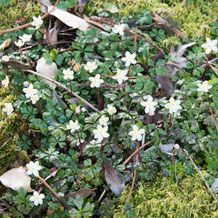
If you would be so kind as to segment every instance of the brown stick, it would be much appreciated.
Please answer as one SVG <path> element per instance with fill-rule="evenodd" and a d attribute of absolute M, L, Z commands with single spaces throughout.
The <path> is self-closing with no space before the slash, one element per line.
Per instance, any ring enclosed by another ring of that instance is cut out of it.
<path fill-rule="evenodd" d="M 200 170 L 196 165 L 191 157 L 190 157 L 188 153 L 184 148 L 183 151 L 184 151 L 186 155 L 190 160 L 194 166 L 195 169 L 200 176 L 203 181 L 204 181 L 205 185 L 209 192 L 211 194 L 213 198 L 216 202 L 217 205 L 218 203 L 218 202 L 215 195 L 214 194 L 211 190 L 207 182 L 202 174 Z"/>
<path fill-rule="evenodd" d="M 78 131 L 76 129 L 76 132 L 78 136 L 80 147 L 80 156 L 83 161 L 83 149 L 80 136 Z"/>
<path fill-rule="evenodd" d="M 210 112 L 212 116 L 213 120 L 217 130 L 218 132 L 218 124 L 213 112 L 211 108 L 209 107 Z"/>
<path fill-rule="evenodd" d="M 20 114 L 20 113 L 14 110 L 14 111 L 18 116 L 23 123 L 27 130 L 28 128 L 29 130 L 29 126 L 28 125 L 24 120 Z"/>
<path fill-rule="evenodd" d="M 204 98 L 205 96 L 205 91 L 202 96 L 202 97 L 200 105 L 200 109 L 202 107 Z"/>
<path fill-rule="evenodd" d="M 136 52 L 137 38 L 138 33 L 137 35 L 138 29 L 138 27 L 135 28 L 134 42 L 134 50 L 135 54 Z"/>
<path fill-rule="evenodd" d="M 10 29 L 5 30 L 1 31 L 0 30 L 0 35 L 6 33 L 11 32 L 25 28 L 31 26 L 32 24 L 31 25 L 32 22 L 25 24 L 21 26 Z M 51 10 L 46 13 L 46 14 L 42 16 L 42 19 L 45 19 L 55 8 L 59 2 L 61 0 L 57 0 L 55 4 Z"/>
<path fill-rule="evenodd" d="M 57 194 L 45 180 L 39 176 L 38 177 L 45 186 L 51 191 L 54 196 L 58 198 L 59 201 L 65 206 L 68 211 L 72 210 L 71 209 L 67 203 Z"/>
<path fill-rule="evenodd" d="M 120 213 L 121 215 L 123 213 L 125 209 L 124 209 L 126 205 L 126 203 L 127 205 L 129 201 L 133 191 L 134 186 L 136 179 L 136 172 L 137 172 L 135 169 L 134 174 L 131 187 L 130 191 L 128 195 L 128 197 L 123 208 L 122 209 Z"/>
<path fill-rule="evenodd" d="M 25 53 L 27 62 L 29 66 L 31 66 L 28 58 L 27 49 L 26 42 L 24 43 L 25 47 Z"/>
<path fill-rule="evenodd" d="M 25 71 L 41 77 L 46 79 L 54 83 L 60 87 L 64 89 L 68 92 L 71 93 L 71 90 L 66 87 L 60 83 L 50 78 L 40 74 L 34 71 L 30 70 L 25 70 Z M 88 106 L 98 113 L 100 113 L 100 111 L 96 108 L 93 106 L 88 102 L 84 99 L 75 93 L 73 91 L 72 94 L 74 96 L 81 101 L 86 105 Z"/>
<path fill-rule="evenodd" d="M 132 157 L 142 150 L 143 148 L 152 143 L 151 142 L 150 140 L 149 142 L 148 142 L 143 145 L 137 150 L 132 153 L 123 163 L 124 165 L 128 164 L 128 163 L 132 158 Z"/>

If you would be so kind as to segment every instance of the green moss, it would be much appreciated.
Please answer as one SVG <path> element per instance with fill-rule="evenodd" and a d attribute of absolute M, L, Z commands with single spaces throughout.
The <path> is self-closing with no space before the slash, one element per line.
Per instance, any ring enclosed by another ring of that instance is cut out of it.
<path fill-rule="evenodd" d="M 7 120 L 7 115 L 1 109 L 0 111 L 0 126 L 2 126 L 0 134 L 0 175 L 1 175 L 7 170 L 14 167 L 20 166 L 21 164 L 25 164 L 28 160 L 28 156 L 26 152 L 21 150 L 16 145 L 20 138 L 26 131 L 24 126 L 21 122 L 19 118 L 16 114 L 12 114 Z M 16 96 L 11 95 L 11 90 L 8 88 L 0 88 L 0 108 L 4 107 L 4 103 L 12 103 L 16 100 Z M 4 193 L 2 191 L 4 187 L 0 185 L 0 193 Z"/>
<path fill-rule="evenodd" d="M 191 2 L 193 3 L 188 3 L 188 1 L 172 0 L 165 1 L 157 0 L 150 0 L 146 1 L 142 0 L 113 0 L 112 3 L 116 5 L 119 9 L 118 15 L 123 16 L 129 17 L 130 14 L 139 13 L 143 9 L 156 12 L 166 19 L 170 18 L 174 21 L 178 23 L 178 28 L 185 34 L 189 37 L 200 37 L 203 33 L 205 26 L 209 25 L 217 19 L 218 8 L 214 1 L 208 1 L 196 0 Z M 104 1 L 98 0 L 92 0 L 90 5 L 93 5 L 90 10 L 93 12 L 97 12 L 99 8 L 104 8 Z"/>
<path fill-rule="evenodd" d="M 201 217 L 217 217 L 218 213 L 216 209 L 216 203 L 208 193 L 201 181 L 198 174 L 194 176 L 188 176 L 180 181 L 178 184 L 170 182 L 168 178 L 160 177 L 155 183 L 151 185 L 147 183 L 140 183 L 135 186 L 135 190 L 132 195 L 130 201 L 135 209 L 135 217 Z M 129 192 L 129 188 L 125 189 L 125 190 L 120 198 L 120 204 L 117 208 L 117 212 L 115 217 L 127 217 L 125 214 L 121 216 L 120 212 L 124 205 L 127 198 Z"/>
<path fill-rule="evenodd" d="M 35 1 L 24 1 L 10 0 L 10 2 L 8 6 L 6 7 L 0 7 L 0 30 L 2 30 L 14 27 L 16 26 L 15 21 L 21 18 L 25 18 L 25 23 L 29 22 L 31 21 L 33 16 L 36 16 L 42 14 L 39 4 L 34 2 Z"/>

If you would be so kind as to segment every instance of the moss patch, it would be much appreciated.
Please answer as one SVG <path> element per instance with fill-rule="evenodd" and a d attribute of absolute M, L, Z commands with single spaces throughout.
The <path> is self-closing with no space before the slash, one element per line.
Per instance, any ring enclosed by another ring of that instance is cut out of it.
<path fill-rule="evenodd" d="M 188 176 L 180 181 L 178 184 L 169 182 L 168 178 L 163 177 L 163 178 L 160 177 L 154 184 L 150 185 L 146 183 L 141 182 L 135 186 L 135 190 L 132 195 L 130 202 L 134 205 L 133 208 L 135 208 L 135 217 L 217 217 L 218 213 L 216 209 L 216 203 L 208 193 L 197 173 L 194 177 Z M 127 198 L 129 191 L 128 187 L 123 193 L 120 199 L 121 205 L 119 205 L 115 217 L 127 217 L 127 215 L 120 216 L 120 212 L 124 205 Z"/>

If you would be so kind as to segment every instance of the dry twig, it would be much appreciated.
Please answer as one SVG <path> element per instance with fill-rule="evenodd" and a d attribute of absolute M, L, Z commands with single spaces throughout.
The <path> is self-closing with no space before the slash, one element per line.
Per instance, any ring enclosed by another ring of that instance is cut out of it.
<path fill-rule="evenodd" d="M 213 112 L 211 108 L 209 107 L 210 112 L 212 116 L 213 120 L 217 130 L 218 132 L 218 124 Z"/>
<path fill-rule="evenodd" d="M 197 171 L 201 178 L 204 182 L 206 187 L 211 195 L 212 195 L 213 199 L 217 202 L 215 203 L 218 204 L 218 202 L 215 195 L 214 194 L 211 190 L 208 184 L 200 170 L 196 165 L 191 157 L 190 157 L 188 153 L 184 148 L 183 151 L 184 151 L 186 155 L 190 160 L 194 166 L 195 170 Z"/>
<path fill-rule="evenodd" d="M 30 70 L 25 70 L 25 71 L 41 77 L 46 79 L 54 83 L 60 87 L 66 90 L 66 91 L 70 93 L 75 97 L 81 101 L 86 105 L 91 108 L 98 113 L 100 113 L 100 111 L 91 104 L 81 97 L 74 92 L 71 92 L 71 90 L 67 88 L 67 87 L 56 81 L 52 79 L 38 73 L 34 71 Z"/>

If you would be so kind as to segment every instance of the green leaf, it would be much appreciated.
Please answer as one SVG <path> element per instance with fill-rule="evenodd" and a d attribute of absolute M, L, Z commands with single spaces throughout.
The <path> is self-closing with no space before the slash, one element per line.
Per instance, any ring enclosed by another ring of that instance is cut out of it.
<path fill-rule="evenodd" d="M 108 4 L 107 2 L 104 6 L 105 9 L 111 13 L 117 13 L 119 9 L 118 9 L 116 5 L 113 4 L 108 2 Z"/>

